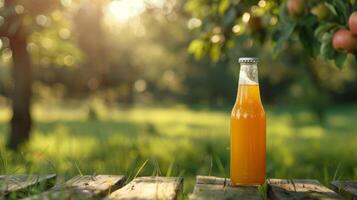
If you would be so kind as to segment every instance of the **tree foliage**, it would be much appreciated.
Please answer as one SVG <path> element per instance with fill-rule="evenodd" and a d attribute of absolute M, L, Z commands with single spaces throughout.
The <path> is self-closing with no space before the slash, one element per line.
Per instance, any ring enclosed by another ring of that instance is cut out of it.
<path fill-rule="evenodd" d="M 287 1 L 275 0 L 271 1 L 263 0 L 189 0 L 186 5 L 186 10 L 191 13 L 192 17 L 189 23 L 192 29 L 198 30 L 199 36 L 191 42 L 187 50 L 193 54 L 195 58 L 199 59 L 208 54 L 212 60 L 216 62 L 225 57 L 227 50 L 238 45 L 236 41 L 236 37 L 247 37 L 252 39 L 260 45 L 269 43 L 273 46 L 272 50 L 272 54 L 276 56 L 282 52 L 287 50 L 289 45 L 301 43 L 303 49 L 302 51 L 315 58 L 320 57 L 327 60 L 333 60 L 337 67 L 341 67 L 349 53 L 357 58 L 356 39 L 356 34 L 349 38 L 345 35 L 341 37 L 347 44 L 351 44 L 353 50 L 339 46 L 333 45 L 334 35 L 338 30 L 343 29 L 349 30 L 348 22 L 352 13 L 357 10 L 357 5 L 355 0 L 287 0 Z"/>
<path fill-rule="evenodd" d="M 47 0 L 31 1 L 19 0 L 14 2 L 13 6 L 0 6 L 0 11 L 3 23 L 0 29 L 2 44 L 1 50 L 8 50 L 9 46 L 7 37 L 13 35 L 22 25 L 28 36 L 27 50 L 31 55 L 33 66 L 48 66 L 50 65 L 68 67 L 72 67 L 80 62 L 82 58 L 82 54 L 73 42 L 73 36 L 70 29 L 71 24 L 68 22 L 72 19 L 68 18 L 68 5 L 58 0 Z M 10 23 L 9 17 L 15 18 Z"/>

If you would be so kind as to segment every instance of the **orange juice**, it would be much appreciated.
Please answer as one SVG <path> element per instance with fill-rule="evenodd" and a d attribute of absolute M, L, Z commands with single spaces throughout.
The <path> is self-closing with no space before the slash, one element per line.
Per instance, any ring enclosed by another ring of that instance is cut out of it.
<path fill-rule="evenodd" d="M 231 124 L 230 133 L 231 137 L 230 148 L 230 177 L 233 185 L 257 185 L 265 183 L 266 154 L 266 121 L 265 112 L 261 102 L 259 87 L 257 79 L 257 65 L 249 63 L 242 63 L 238 91 L 236 101 L 231 114 Z"/>

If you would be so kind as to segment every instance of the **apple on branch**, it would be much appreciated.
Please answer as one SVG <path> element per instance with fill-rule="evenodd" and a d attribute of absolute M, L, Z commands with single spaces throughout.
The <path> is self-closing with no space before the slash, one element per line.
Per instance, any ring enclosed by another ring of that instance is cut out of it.
<path fill-rule="evenodd" d="M 347 29 L 346 29 L 343 28 L 336 31 L 333 36 L 332 43 L 334 49 L 339 50 L 345 50 L 352 53 L 353 52 L 356 50 L 356 40 L 353 34 Z"/>

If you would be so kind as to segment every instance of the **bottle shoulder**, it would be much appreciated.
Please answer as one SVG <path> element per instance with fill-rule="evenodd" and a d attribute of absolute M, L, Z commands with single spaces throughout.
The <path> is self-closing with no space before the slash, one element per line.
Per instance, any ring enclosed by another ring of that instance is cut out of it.
<path fill-rule="evenodd" d="M 250 116 L 248 117 L 264 118 L 265 116 L 265 112 L 264 108 L 262 104 L 258 105 L 251 106 L 245 105 L 234 105 L 234 106 L 231 112 L 231 117 L 234 118 L 238 118 L 245 117 Z"/>

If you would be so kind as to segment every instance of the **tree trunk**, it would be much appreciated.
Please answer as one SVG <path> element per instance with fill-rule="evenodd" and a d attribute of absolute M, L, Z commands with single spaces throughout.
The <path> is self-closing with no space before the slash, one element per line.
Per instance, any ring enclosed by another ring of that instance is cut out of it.
<path fill-rule="evenodd" d="M 31 125 L 32 123 L 30 111 L 31 87 L 32 80 L 31 75 L 31 67 L 30 56 L 26 49 L 27 41 L 27 34 L 22 25 L 20 25 L 15 32 L 8 35 L 10 42 L 10 47 L 12 51 L 13 68 L 12 70 L 13 80 L 12 103 L 12 109 L 13 113 L 11 121 L 10 138 L 9 136 L 8 147 L 12 149 L 16 149 L 22 144 L 28 140 L 30 136 Z M 11 23 L 15 20 L 22 20 L 14 16 L 10 20 Z M 9 0 L 4 2 L 11 5 L 14 1 Z"/>

